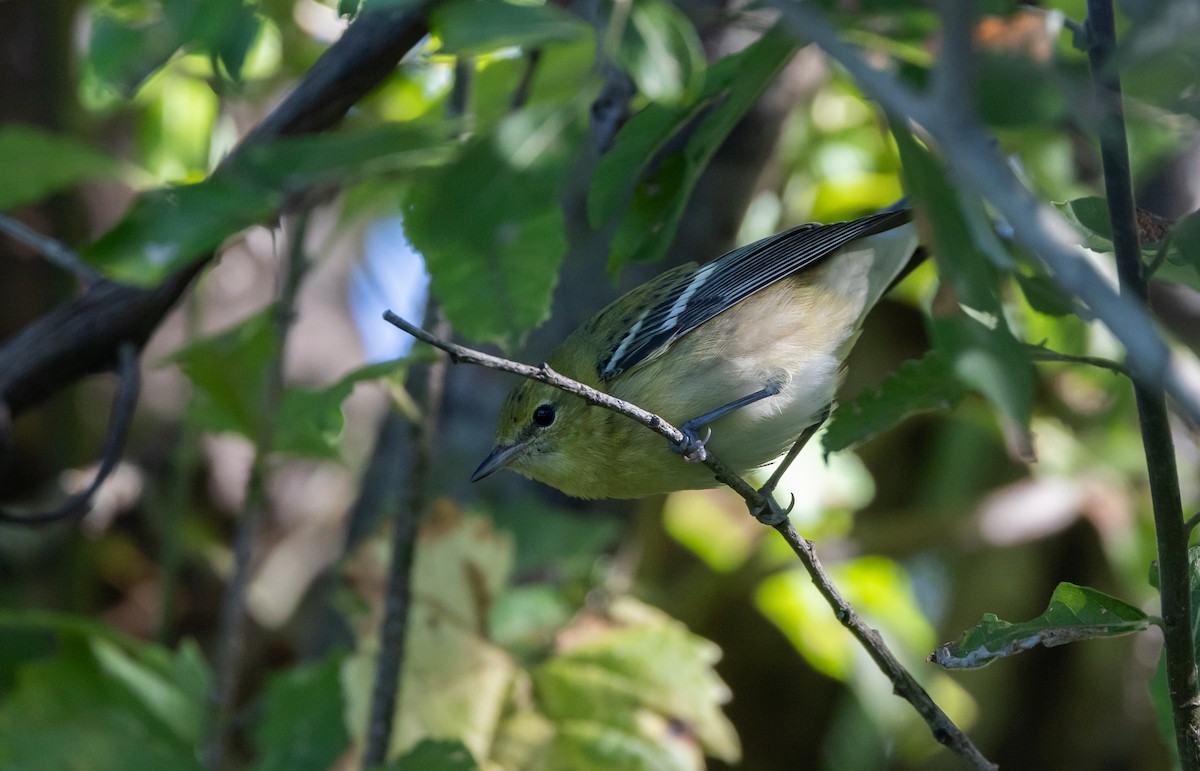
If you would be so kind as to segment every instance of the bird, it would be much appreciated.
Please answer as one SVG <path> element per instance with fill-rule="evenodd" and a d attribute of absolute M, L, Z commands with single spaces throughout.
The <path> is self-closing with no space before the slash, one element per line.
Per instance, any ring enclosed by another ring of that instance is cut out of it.
<path fill-rule="evenodd" d="M 552 353 L 545 364 L 561 374 L 654 413 L 684 431 L 685 441 L 675 446 L 631 419 L 539 381 L 525 380 L 507 395 L 496 425 L 494 447 L 470 478 L 475 482 L 506 468 L 582 499 L 627 499 L 720 485 L 710 470 L 696 461 L 711 452 L 740 474 L 780 457 L 803 432 L 826 418 L 834 401 L 847 355 L 859 335 L 863 320 L 885 292 L 906 273 L 919 249 L 917 227 L 908 209 L 894 209 L 848 222 L 804 224 L 733 250 L 704 265 L 684 264 L 665 272 L 616 299 L 571 333 Z"/>

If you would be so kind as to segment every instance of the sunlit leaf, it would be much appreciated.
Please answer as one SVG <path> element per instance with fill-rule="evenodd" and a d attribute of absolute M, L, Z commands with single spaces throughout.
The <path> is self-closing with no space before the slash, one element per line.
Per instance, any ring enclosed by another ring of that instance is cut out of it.
<path fill-rule="evenodd" d="M 566 246 L 559 190 L 567 169 L 567 151 L 573 139 L 573 115 L 563 110 L 528 108 L 508 116 L 493 133 L 471 139 L 456 162 L 422 173 L 408 190 L 404 229 L 414 247 L 424 256 L 431 279 L 431 289 L 458 332 L 472 340 L 515 346 L 531 328 L 546 318 L 558 268 Z"/>
<path fill-rule="evenodd" d="M 124 219 L 84 251 L 84 256 L 115 279 L 143 286 L 157 284 L 167 275 L 246 227 L 267 221 L 290 195 L 314 185 L 347 184 L 366 175 L 386 173 L 436 162 L 444 157 L 445 139 L 428 129 L 409 126 L 386 126 L 368 131 L 284 139 L 269 144 L 249 146 L 238 152 L 207 180 L 200 183 L 153 191 L 138 197 Z"/>
<path fill-rule="evenodd" d="M 504 708 L 515 676 L 515 660 L 484 634 L 492 607 L 507 584 L 512 566 L 513 544 L 508 534 L 495 531 L 487 519 L 463 515 L 450 500 L 438 501 L 421 525 L 412 573 L 412 604 L 407 615 L 408 630 L 401 692 L 393 728 L 391 752 L 407 752 L 425 738 L 460 740 L 475 757 L 485 758 Z M 372 614 L 356 619 L 359 641 L 355 654 L 347 659 L 341 676 L 348 724 L 356 738 L 365 736 L 378 642 L 378 622 L 383 606 L 389 557 L 388 540 L 381 537 L 363 544 L 349 572 Z"/>
<path fill-rule="evenodd" d="M 855 446 L 891 429 L 910 416 L 932 411 L 950 409 L 959 402 L 965 393 L 962 383 L 955 375 L 953 362 L 946 353 L 934 350 L 919 360 L 906 361 L 897 371 L 886 378 L 877 389 L 865 392 L 853 399 L 839 405 L 823 435 L 822 445 L 826 454 Z"/>
<path fill-rule="evenodd" d="M 1050 647 L 1086 640 L 1120 636 L 1146 630 L 1150 619 L 1139 609 L 1123 601 L 1093 589 L 1065 582 L 1056 587 L 1045 613 L 1029 622 L 1013 623 L 999 619 L 995 614 L 986 613 L 979 624 L 964 633 L 959 642 L 942 645 L 930 655 L 929 660 L 947 668 L 975 668 L 984 666 L 996 659 L 1029 650 L 1039 645 Z"/>

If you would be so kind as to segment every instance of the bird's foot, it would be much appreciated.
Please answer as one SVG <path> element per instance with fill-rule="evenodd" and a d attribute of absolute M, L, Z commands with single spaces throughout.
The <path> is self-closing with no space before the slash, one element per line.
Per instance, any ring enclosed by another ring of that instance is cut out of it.
<path fill-rule="evenodd" d="M 698 435 L 695 429 L 687 424 L 679 427 L 684 439 L 677 443 L 671 443 L 670 448 L 675 452 L 680 454 L 687 463 L 701 463 L 707 459 L 707 451 L 705 446 L 711 437 L 711 429 L 705 429 L 705 434 L 703 438 Z"/>

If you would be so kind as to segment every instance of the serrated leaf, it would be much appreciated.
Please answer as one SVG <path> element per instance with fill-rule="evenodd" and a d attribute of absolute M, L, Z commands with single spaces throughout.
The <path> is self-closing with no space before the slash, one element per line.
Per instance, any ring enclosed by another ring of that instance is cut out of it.
<path fill-rule="evenodd" d="M 932 334 L 937 350 L 944 353 L 952 363 L 955 374 L 963 384 L 983 395 L 1005 420 L 1006 427 L 1019 455 L 1032 459 L 1032 440 L 1029 434 L 1036 382 L 1035 373 L 1027 350 L 1010 332 L 1002 317 L 990 318 L 990 324 L 965 314 L 932 319 Z"/>
<path fill-rule="evenodd" d="M 613 242 L 610 269 L 615 271 L 628 260 L 649 261 L 660 259 L 672 241 L 692 188 L 723 140 L 796 50 L 796 41 L 778 27 L 773 27 L 758 41 L 741 52 L 720 60 L 708 68 L 703 87 L 692 102 L 680 107 L 653 103 L 629 120 L 617 135 L 612 149 L 599 161 L 589 193 L 589 221 L 599 230 L 625 206 L 626 212 Z"/>
<path fill-rule="evenodd" d="M 315 185 L 346 184 L 363 177 L 438 162 L 444 158 L 447 141 L 426 128 L 392 125 L 369 131 L 283 139 L 269 144 L 247 146 L 226 162 L 210 178 L 200 183 L 151 191 L 138 197 L 124 219 L 84 251 L 84 256 L 116 280 L 143 286 L 157 285 L 166 276 L 243 229 L 266 221 L 282 204 L 286 197 Z"/>
<path fill-rule="evenodd" d="M 49 195 L 84 181 L 117 177 L 123 173 L 125 168 L 120 162 L 77 141 L 29 126 L 14 124 L 0 129 L 0 168 L 4 168 L 4 184 L 0 186 L 0 210 L 37 202 Z"/>
<path fill-rule="evenodd" d="M 546 318 L 566 242 L 559 190 L 566 172 L 567 154 L 574 130 L 572 113 L 534 106 L 509 115 L 492 133 L 469 140 L 456 162 L 423 173 L 408 190 L 404 225 L 411 244 L 424 256 L 433 292 L 458 332 L 476 342 L 490 341 L 514 348 L 528 331 Z"/>
<path fill-rule="evenodd" d="M 272 676 L 267 684 L 262 712 L 263 718 L 254 728 L 258 760 L 253 768 L 257 771 L 323 771 L 337 766 L 336 760 L 349 748 L 350 738 L 346 729 L 340 679 L 344 655 L 336 654 L 317 662 L 288 669 Z"/>
<path fill-rule="evenodd" d="M 1050 647 L 1086 640 L 1108 638 L 1144 631 L 1149 625 L 1149 617 L 1139 609 L 1123 601 L 1091 588 L 1064 582 L 1056 587 L 1045 612 L 1035 620 L 1019 623 L 1007 622 L 990 613 L 985 614 L 979 624 L 964 633 L 959 642 L 942 645 L 929 655 L 929 660 L 945 668 L 979 668 L 997 659 L 1029 650 L 1039 645 Z"/>
<path fill-rule="evenodd" d="M 436 6 L 431 17 L 431 26 L 441 40 L 440 53 L 460 55 L 482 53 L 508 47 L 535 47 L 553 43 L 572 42 L 586 37 L 591 31 L 587 24 L 578 17 L 551 5 L 519 5 L 498 0 L 459 0 Z"/>
<path fill-rule="evenodd" d="M 863 393 L 854 399 L 839 406 L 823 435 L 822 446 L 826 454 L 855 446 L 891 429 L 907 418 L 920 413 L 950 409 L 962 399 L 966 390 L 955 374 L 952 360 L 943 352 L 931 351 L 921 359 L 906 361 L 897 371 L 886 378 L 877 389 Z"/>

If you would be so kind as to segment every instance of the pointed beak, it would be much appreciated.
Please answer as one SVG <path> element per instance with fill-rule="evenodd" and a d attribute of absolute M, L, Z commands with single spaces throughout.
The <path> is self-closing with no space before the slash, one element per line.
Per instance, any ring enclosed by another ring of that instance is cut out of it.
<path fill-rule="evenodd" d="M 505 445 L 498 443 L 471 476 L 470 482 L 476 482 L 488 476 L 505 467 L 525 450 L 525 444 Z"/>

